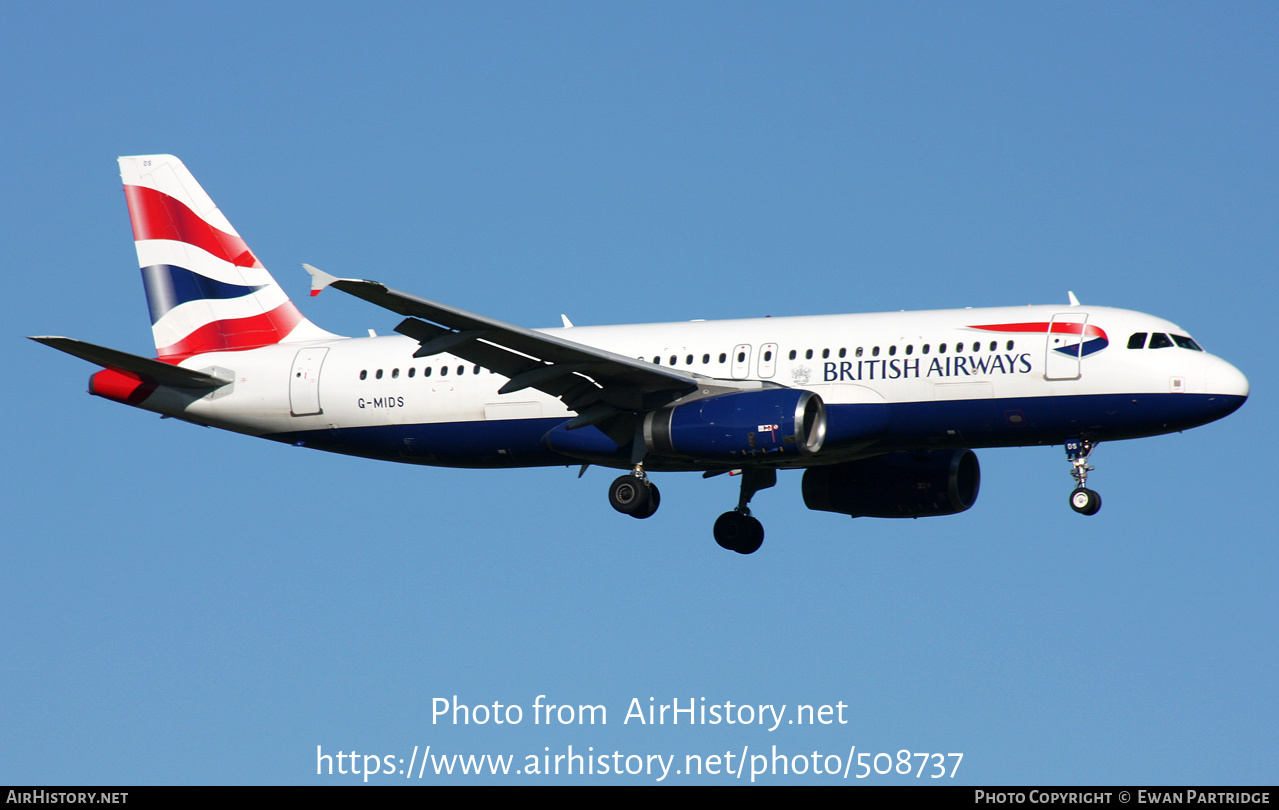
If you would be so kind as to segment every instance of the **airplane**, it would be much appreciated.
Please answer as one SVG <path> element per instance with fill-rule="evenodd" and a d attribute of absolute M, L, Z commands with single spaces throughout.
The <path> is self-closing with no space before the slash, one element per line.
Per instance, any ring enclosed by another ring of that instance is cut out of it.
<path fill-rule="evenodd" d="M 616 511 L 642 520 L 657 512 L 661 494 L 648 473 L 678 471 L 741 475 L 738 504 L 715 520 L 713 538 L 725 549 L 748 555 L 761 547 L 765 530 L 747 506 L 757 492 L 775 485 L 778 470 L 803 469 L 803 501 L 808 508 L 856 517 L 906 518 L 957 514 L 974 506 L 981 483 L 975 448 L 1062 444 L 1075 485 L 1068 499 L 1076 513 L 1095 515 L 1102 500 L 1086 483 L 1098 442 L 1147 437 L 1201 426 L 1237 411 L 1250 394 L 1246 376 L 1167 320 L 1129 310 L 1081 305 L 1072 292 L 1067 305 L 787 317 L 613 326 L 578 326 L 533 330 L 404 293 L 375 281 L 336 277 L 309 265 L 312 296 L 332 287 L 403 316 L 391 335 L 351 338 L 328 333 L 305 318 L 179 159 L 166 154 L 118 158 L 157 348 L 154 360 L 62 336 L 30 338 L 103 367 L 90 378 L 89 393 L 173 418 L 303 447 L 389 461 L 449 467 L 492 468 L 581 465 L 625 470 L 609 487 L 609 502 Z"/>

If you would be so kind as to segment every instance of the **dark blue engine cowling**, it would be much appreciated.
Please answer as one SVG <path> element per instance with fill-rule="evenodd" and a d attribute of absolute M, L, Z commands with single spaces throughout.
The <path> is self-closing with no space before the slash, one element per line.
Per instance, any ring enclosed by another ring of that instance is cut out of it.
<path fill-rule="evenodd" d="M 806 469 L 802 486 L 805 505 L 810 509 L 850 515 L 889 518 L 922 517 L 954 514 L 967 510 L 976 502 L 980 484 L 980 470 L 976 455 L 970 449 L 920 452 L 899 452 L 842 464 Z"/>
<path fill-rule="evenodd" d="M 821 449 L 826 433 L 826 410 L 820 396 L 808 391 L 778 388 L 729 393 L 685 403 L 646 414 L 644 422 L 644 439 L 649 451 L 661 455 L 693 459 L 730 461 L 815 454 Z"/>

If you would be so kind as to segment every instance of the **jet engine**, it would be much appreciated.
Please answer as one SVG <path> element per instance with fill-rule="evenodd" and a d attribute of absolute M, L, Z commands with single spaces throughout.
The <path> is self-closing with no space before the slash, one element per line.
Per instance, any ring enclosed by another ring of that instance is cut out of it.
<path fill-rule="evenodd" d="M 649 451 L 661 455 L 696 459 L 729 461 L 815 454 L 822 448 L 826 432 L 826 408 L 818 394 L 803 390 L 779 388 L 730 393 L 687 402 L 648 413 L 644 418 L 644 441 Z"/>
<path fill-rule="evenodd" d="M 980 471 L 977 457 L 970 449 L 916 452 L 898 452 L 836 465 L 809 468 L 804 473 L 802 487 L 805 504 L 809 509 L 834 512 L 859 517 L 903 518 L 948 515 L 965 511 L 976 502 L 980 484 Z"/>

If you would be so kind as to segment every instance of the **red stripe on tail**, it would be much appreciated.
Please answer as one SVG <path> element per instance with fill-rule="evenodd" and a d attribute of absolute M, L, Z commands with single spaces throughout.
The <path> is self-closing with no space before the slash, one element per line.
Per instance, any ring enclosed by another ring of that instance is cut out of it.
<path fill-rule="evenodd" d="M 289 335 L 304 318 L 294 304 L 287 301 L 278 307 L 260 315 L 237 319 L 225 319 L 212 322 L 195 330 L 177 343 L 157 349 L 158 358 L 175 363 L 174 355 L 181 359 L 191 355 L 214 351 L 245 350 L 276 344 Z"/>
<path fill-rule="evenodd" d="M 261 267 L 260 263 L 240 237 L 215 228 L 177 199 L 148 187 L 128 185 L 124 186 L 135 240 L 163 239 L 184 242 L 200 248 L 217 257 L 242 267 Z"/>

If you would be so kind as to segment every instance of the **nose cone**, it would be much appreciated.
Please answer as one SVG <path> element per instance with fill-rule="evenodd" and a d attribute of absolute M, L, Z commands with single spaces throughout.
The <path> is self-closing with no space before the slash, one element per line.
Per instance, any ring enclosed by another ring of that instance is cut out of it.
<path fill-rule="evenodd" d="M 1213 418 L 1221 418 L 1238 409 L 1246 401 L 1250 390 L 1247 378 L 1231 364 L 1214 356 L 1208 370 L 1207 393 L 1212 398 L 1220 412 L 1215 414 Z"/>
<path fill-rule="evenodd" d="M 1236 368 L 1231 364 L 1219 358 L 1213 357 L 1214 362 L 1209 370 L 1208 389 L 1210 393 L 1236 397 L 1245 401 L 1249 394 L 1249 384 L 1247 378 Z"/>

